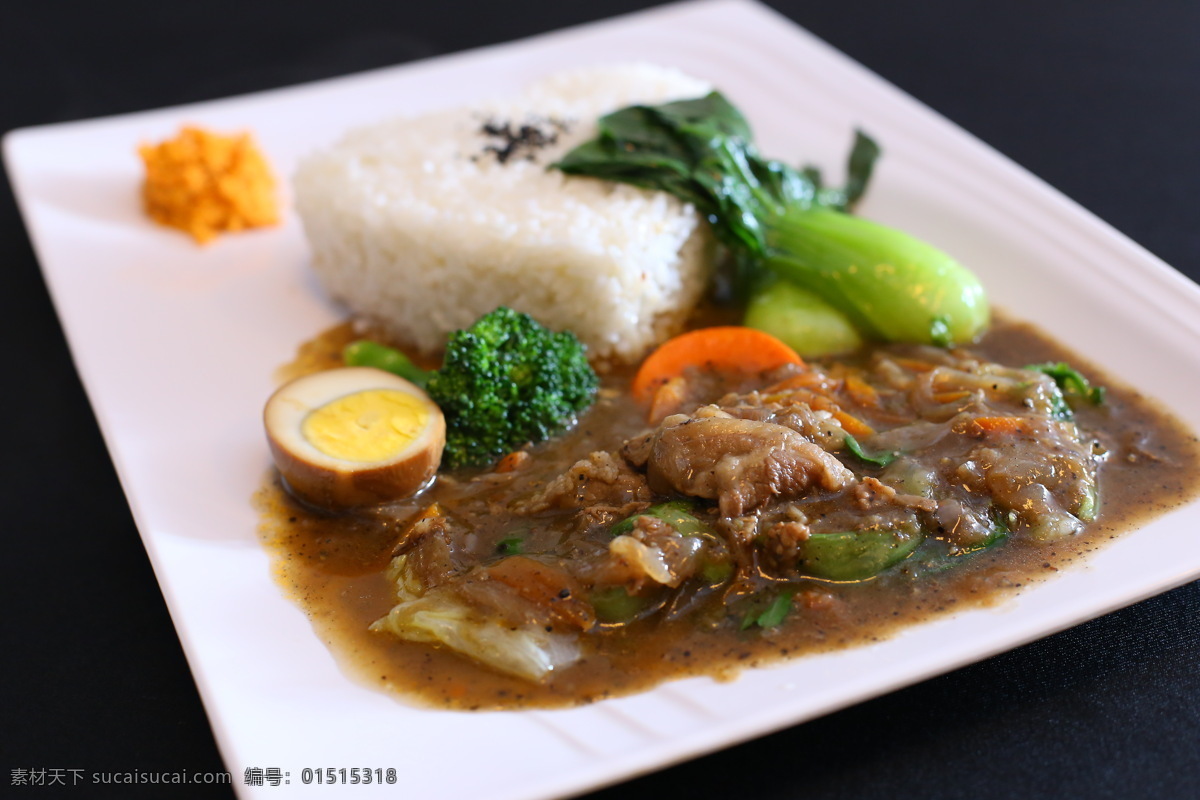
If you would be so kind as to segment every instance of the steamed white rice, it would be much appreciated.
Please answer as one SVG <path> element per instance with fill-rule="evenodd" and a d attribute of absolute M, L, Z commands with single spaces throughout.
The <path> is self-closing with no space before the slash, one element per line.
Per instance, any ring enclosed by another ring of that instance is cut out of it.
<path fill-rule="evenodd" d="M 314 269 L 330 295 L 406 343 L 430 353 L 442 349 L 449 332 L 466 326 L 501 304 L 526 312 L 553 329 L 574 331 L 596 356 L 630 360 L 678 329 L 700 295 L 708 277 L 709 234 L 696 211 L 668 195 L 592 179 L 568 177 L 545 167 L 596 133 L 595 119 L 622 106 L 700 96 L 711 86 L 674 70 L 633 64 L 566 73 L 549 78 L 516 97 L 414 119 L 396 120 L 350 132 L 341 142 L 302 161 L 295 176 L 295 202 L 312 249 Z M 488 122 L 532 125 L 559 136 L 554 144 L 502 160 L 485 148 L 501 143 L 481 130 Z"/>

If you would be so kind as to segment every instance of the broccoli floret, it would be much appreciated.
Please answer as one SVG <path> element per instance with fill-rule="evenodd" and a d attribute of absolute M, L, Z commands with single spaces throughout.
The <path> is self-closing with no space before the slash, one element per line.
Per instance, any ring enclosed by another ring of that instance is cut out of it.
<path fill-rule="evenodd" d="M 528 442 L 541 441 L 571 425 L 576 414 L 592 404 L 599 380 L 587 361 L 585 349 L 572 332 L 553 333 L 527 315 L 501 306 L 478 320 L 471 328 L 451 334 L 442 368 L 430 376 L 427 392 L 443 411 L 447 425 L 447 438 L 442 464 L 450 468 L 488 463 Z"/>
<path fill-rule="evenodd" d="M 486 464 L 528 442 L 538 442 L 568 427 L 576 413 L 591 405 L 599 380 L 587 361 L 585 349 L 572 332 L 553 333 L 525 314 L 501 307 L 482 317 L 470 328 L 451 334 L 442 367 L 432 372 L 421 369 L 400 351 L 367 340 L 347 345 L 342 356 L 348 366 L 369 366 L 392 372 L 422 386 L 443 411 L 447 429 L 442 465 L 449 468 Z"/>

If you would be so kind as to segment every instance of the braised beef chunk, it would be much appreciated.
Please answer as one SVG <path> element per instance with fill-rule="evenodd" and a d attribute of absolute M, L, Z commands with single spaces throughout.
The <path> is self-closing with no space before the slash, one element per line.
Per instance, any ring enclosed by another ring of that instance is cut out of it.
<path fill-rule="evenodd" d="M 660 494 L 678 493 L 694 497 L 717 500 L 721 516 L 738 517 L 773 500 L 798 497 L 812 488 L 838 490 L 853 480 L 853 474 L 832 456 L 790 428 L 777 424 L 736 418 L 713 406 L 705 406 L 693 416 L 675 415 L 666 418 L 647 440 L 638 439 L 626 451 L 626 457 L 636 466 L 645 468 L 650 487 Z"/>
<path fill-rule="evenodd" d="M 538 513 L 549 509 L 572 510 L 584 510 L 590 507 L 602 506 L 606 509 L 624 509 L 633 504 L 650 502 L 652 494 L 644 477 L 631 469 L 619 458 L 608 452 L 596 451 L 579 461 L 547 485 L 545 489 L 532 498 L 516 504 L 515 509 L 521 513 Z"/>

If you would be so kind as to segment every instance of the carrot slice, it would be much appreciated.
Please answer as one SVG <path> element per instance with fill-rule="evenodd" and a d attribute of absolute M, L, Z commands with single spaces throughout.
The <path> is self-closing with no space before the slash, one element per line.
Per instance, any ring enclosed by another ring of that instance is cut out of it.
<path fill-rule="evenodd" d="M 492 471 L 499 473 L 503 473 L 512 472 L 524 466 L 531 458 L 529 452 L 524 450 L 517 450 L 509 453 L 502 457 Z"/>
<path fill-rule="evenodd" d="M 1018 434 L 1031 433 L 1033 429 L 1031 422 L 1028 418 L 1012 416 L 995 416 L 991 417 L 976 417 L 973 421 L 974 425 L 986 433 L 999 434 Z"/>
<path fill-rule="evenodd" d="M 858 406 L 877 408 L 880 404 L 880 399 L 877 390 L 856 374 L 848 374 L 845 379 L 846 392 Z"/>
<path fill-rule="evenodd" d="M 857 438 L 866 437 L 874 434 L 875 430 L 869 424 L 862 420 L 839 409 L 832 411 L 834 418 L 838 420 L 844 430 Z"/>
<path fill-rule="evenodd" d="M 896 357 L 891 360 L 900 366 L 911 371 L 918 372 L 927 372 L 933 370 L 935 365 L 929 362 L 911 358 L 901 357 Z"/>
<path fill-rule="evenodd" d="M 759 372 L 790 363 L 803 365 L 803 361 L 795 351 L 777 338 L 759 330 L 737 326 L 722 326 L 695 330 L 670 339 L 648 356 L 639 369 L 631 388 L 634 398 L 645 404 L 651 399 L 659 386 L 680 375 L 689 367 L 704 370 L 747 373 Z"/>

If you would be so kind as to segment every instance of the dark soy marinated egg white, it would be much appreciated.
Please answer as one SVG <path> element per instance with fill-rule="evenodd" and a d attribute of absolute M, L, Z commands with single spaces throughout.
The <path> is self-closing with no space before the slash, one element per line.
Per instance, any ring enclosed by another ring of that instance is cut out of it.
<path fill-rule="evenodd" d="M 264 422 L 272 455 L 288 490 L 305 502 L 324 509 L 344 509 L 396 501 L 416 493 L 432 479 L 439 464 L 445 439 L 443 414 L 420 388 L 397 376 L 376 369 L 357 367 L 328 370 L 301 377 L 279 388 L 265 405 Z"/>

